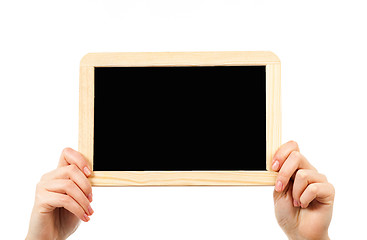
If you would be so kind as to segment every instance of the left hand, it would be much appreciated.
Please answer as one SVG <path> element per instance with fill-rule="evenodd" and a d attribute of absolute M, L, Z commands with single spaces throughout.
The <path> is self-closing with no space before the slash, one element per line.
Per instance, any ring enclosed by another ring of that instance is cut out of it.
<path fill-rule="evenodd" d="M 275 184 L 274 199 L 275 212 L 278 223 L 287 235 L 289 239 L 329 239 L 328 232 L 328 228 L 332 217 L 332 213 L 335 191 L 333 186 L 328 182 L 326 177 L 318 172 L 307 160 L 300 152 L 297 142 L 291 141 L 282 145 L 274 155 L 272 167 L 274 171 L 279 171 Z"/>

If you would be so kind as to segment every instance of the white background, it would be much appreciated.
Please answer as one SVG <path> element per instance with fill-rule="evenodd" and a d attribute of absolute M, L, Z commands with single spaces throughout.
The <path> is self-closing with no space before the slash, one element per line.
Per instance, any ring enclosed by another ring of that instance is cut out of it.
<path fill-rule="evenodd" d="M 365 206 L 366 199 L 367 93 L 366 66 L 367 62 L 366 9 L 362 1 L 274 1 L 270 0 L 234 1 L 193 0 L 177 1 L 108 0 L 56 1 L 13 1 L 0 2 L 0 185 L 0 239 L 23 239 L 26 234 L 34 197 L 35 186 L 43 174 L 55 168 L 63 147 L 77 148 L 78 134 L 78 98 L 79 60 L 88 52 L 163 51 L 227 51 L 270 50 L 278 55 L 282 63 L 282 84 L 283 142 L 293 139 L 299 143 L 301 151 L 318 170 L 326 175 L 336 188 L 334 213 L 329 235 L 334 239 L 361 239 L 365 234 L 367 210 Z M 94 188 L 93 215 L 89 223 L 83 223 L 71 239 L 286 239 L 273 214 L 272 187 L 130 187 L 126 188 Z"/>

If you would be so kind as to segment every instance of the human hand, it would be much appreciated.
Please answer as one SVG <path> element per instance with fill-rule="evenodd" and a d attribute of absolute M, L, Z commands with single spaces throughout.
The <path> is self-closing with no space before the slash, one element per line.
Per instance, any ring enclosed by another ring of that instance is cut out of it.
<path fill-rule="evenodd" d="M 275 214 L 279 224 L 289 239 L 329 239 L 328 232 L 328 228 L 331 221 L 335 191 L 334 187 L 328 182 L 326 177 L 318 172 L 307 160 L 300 152 L 297 142 L 291 141 L 281 146 L 274 155 L 272 167 L 274 171 L 279 171 L 275 184 L 274 197 Z"/>
<path fill-rule="evenodd" d="M 59 162 L 58 167 L 52 171 L 43 175 L 36 188 L 36 192 L 35 201 L 31 216 L 27 238 L 28 240 L 35 239 L 39 240 L 46 239 L 65 239 L 73 233 L 79 225 L 81 220 L 85 222 L 89 221 L 89 216 L 94 213 L 89 203 L 92 201 L 92 190 L 91 185 L 87 178 L 92 173 L 85 158 L 78 152 L 70 148 L 65 148 L 62 152 Z"/>

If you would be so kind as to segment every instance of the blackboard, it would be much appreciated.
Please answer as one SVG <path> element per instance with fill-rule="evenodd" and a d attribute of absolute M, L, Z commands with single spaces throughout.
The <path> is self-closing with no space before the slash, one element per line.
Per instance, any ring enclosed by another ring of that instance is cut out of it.
<path fill-rule="evenodd" d="M 280 60 L 274 53 L 266 51 L 256 51 L 250 52 L 240 51 L 238 52 L 144 52 L 112 53 L 90 53 L 84 56 L 80 62 L 79 113 L 79 133 L 78 150 L 88 161 L 93 171 L 89 179 L 93 186 L 165 186 L 250 185 L 274 185 L 277 174 L 271 170 L 272 156 L 280 145 L 281 133 L 280 88 Z"/>
<path fill-rule="evenodd" d="M 167 171 L 230 170 L 266 170 L 266 78 L 265 66 L 203 66 L 199 67 L 95 67 L 94 130 L 94 150 L 93 165 L 95 171 Z"/>

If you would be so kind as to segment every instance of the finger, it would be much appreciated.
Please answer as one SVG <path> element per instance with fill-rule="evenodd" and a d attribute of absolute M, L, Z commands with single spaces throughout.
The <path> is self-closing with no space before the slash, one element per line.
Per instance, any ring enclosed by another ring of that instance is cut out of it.
<path fill-rule="evenodd" d="M 314 183 L 309 185 L 307 185 L 309 186 L 305 189 L 300 198 L 301 207 L 303 208 L 307 208 L 312 201 L 316 200 L 321 203 L 328 204 L 332 204 L 333 200 L 334 200 L 335 190 L 331 183 Z"/>
<path fill-rule="evenodd" d="M 327 182 L 327 179 L 325 175 L 321 174 L 316 171 L 307 169 L 301 169 L 296 172 L 295 179 L 294 179 L 292 195 L 293 199 L 293 203 L 295 207 L 299 207 L 300 205 L 300 197 L 309 184 Z"/>
<path fill-rule="evenodd" d="M 74 199 L 67 195 L 53 192 L 50 192 L 45 190 L 44 197 L 43 195 L 41 205 L 46 206 L 49 208 L 60 208 L 62 207 L 72 213 L 80 219 L 85 222 L 88 222 L 90 219 L 87 215 L 83 209 Z"/>
<path fill-rule="evenodd" d="M 294 151 L 289 154 L 288 158 L 284 161 L 277 177 L 275 185 L 275 190 L 279 192 L 284 190 L 288 183 L 290 179 L 295 173 L 298 169 L 311 169 L 315 170 L 312 166 L 301 153 L 297 151 Z"/>
<path fill-rule="evenodd" d="M 83 157 L 81 153 L 70 148 L 65 148 L 65 150 L 64 148 L 60 157 L 59 166 L 59 167 L 64 166 L 75 164 L 87 177 L 91 175 L 91 168 L 90 168 L 87 160 Z"/>
<path fill-rule="evenodd" d="M 78 167 L 74 165 L 69 165 L 67 166 L 58 168 L 44 175 L 40 180 L 46 182 L 55 179 L 71 179 L 83 192 L 90 202 L 92 201 L 92 188 L 90 183 L 84 173 L 82 173 Z"/>
<path fill-rule="evenodd" d="M 57 193 L 66 194 L 74 199 L 84 210 L 87 215 L 92 215 L 93 213 L 93 209 L 91 208 L 89 200 L 87 198 L 77 185 L 71 180 L 65 179 L 57 179 L 46 183 L 44 187 L 48 191 Z"/>
<path fill-rule="evenodd" d="M 294 151 L 300 151 L 299 148 L 298 144 L 294 141 L 290 141 L 286 143 L 282 145 L 281 145 L 274 155 L 273 157 L 272 164 L 272 168 L 274 171 L 278 171 L 281 167 L 290 154 Z"/>

